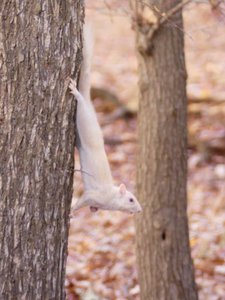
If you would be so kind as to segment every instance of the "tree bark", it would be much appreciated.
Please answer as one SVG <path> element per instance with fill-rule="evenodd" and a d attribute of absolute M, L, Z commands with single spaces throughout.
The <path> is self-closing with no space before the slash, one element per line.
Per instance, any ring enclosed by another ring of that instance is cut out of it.
<path fill-rule="evenodd" d="M 81 59 L 81 32 L 84 13 L 82 0 L 66 1 L 2 0 L 0 4 L 0 122 L 1 129 L 0 148 L 0 282 L 0 298 L 5 300 L 12 299 L 64 299 L 64 282 L 70 207 L 72 192 L 74 163 L 75 117 L 75 101 L 68 91 L 68 76 L 77 76 Z"/>
<path fill-rule="evenodd" d="M 139 136 L 140 151 L 137 171 L 137 186 L 139 198 L 143 206 L 143 213 L 136 218 L 137 234 L 137 249 L 141 295 L 141 299 L 146 300 L 196 300 L 197 296 L 189 244 L 188 224 L 186 208 L 187 154 L 187 134 L 186 115 L 187 108 L 186 85 L 186 76 L 184 56 L 184 47 L 183 26 L 181 10 L 177 12 L 167 21 L 159 25 L 161 13 L 167 12 L 182 1 L 176 0 L 159 0 L 155 1 L 146 1 L 148 10 L 146 14 L 146 6 L 139 1 L 135 1 L 137 40 L 140 79 Z"/>

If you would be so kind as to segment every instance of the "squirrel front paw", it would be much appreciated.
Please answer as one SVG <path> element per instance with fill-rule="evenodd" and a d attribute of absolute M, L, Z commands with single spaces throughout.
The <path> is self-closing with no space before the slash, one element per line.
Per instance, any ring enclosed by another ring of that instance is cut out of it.
<path fill-rule="evenodd" d="M 93 212 L 97 212 L 98 210 L 98 208 L 96 207 L 90 206 L 90 211 Z"/>

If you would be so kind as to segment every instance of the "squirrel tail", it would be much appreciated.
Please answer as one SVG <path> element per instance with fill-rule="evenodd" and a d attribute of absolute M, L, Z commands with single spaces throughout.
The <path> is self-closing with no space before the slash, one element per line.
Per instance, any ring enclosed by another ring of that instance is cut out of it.
<path fill-rule="evenodd" d="M 80 76 L 79 81 L 79 91 L 83 96 L 86 99 L 90 101 L 90 87 L 91 83 L 90 82 L 91 66 L 93 47 L 93 36 L 90 24 L 84 24 L 83 31 L 83 60 L 81 66 Z"/>

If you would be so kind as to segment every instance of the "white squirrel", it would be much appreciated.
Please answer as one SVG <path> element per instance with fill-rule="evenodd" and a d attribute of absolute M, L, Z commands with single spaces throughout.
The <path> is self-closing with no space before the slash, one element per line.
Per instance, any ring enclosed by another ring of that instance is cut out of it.
<path fill-rule="evenodd" d="M 123 183 L 119 186 L 114 185 L 108 160 L 105 152 L 103 136 L 94 108 L 90 99 L 90 79 L 92 48 L 92 40 L 90 36 L 90 30 L 84 27 L 83 63 L 82 61 L 79 83 L 79 92 L 77 89 L 75 81 L 71 79 L 69 87 L 72 94 L 77 98 L 77 119 L 76 117 L 78 136 L 76 146 L 79 152 L 80 161 L 82 176 L 84 183 L 84 193 L 82 196 L 72 208 L 72 213 L 82 207 L 89 206 L 92 212 L 99 210 L 97 209 L 108 210 L 116 210 L 133 213 L 140 212 L 142 209 L 137 199 L 131 192 L 127 191 L 126 187 Z"/>

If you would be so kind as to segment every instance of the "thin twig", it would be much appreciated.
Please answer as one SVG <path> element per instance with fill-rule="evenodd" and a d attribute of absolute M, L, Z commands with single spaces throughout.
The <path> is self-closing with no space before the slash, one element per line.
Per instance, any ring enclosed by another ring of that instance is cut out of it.
<path fill-rule="evenodd" d="M 162 25 L 163 24 L 170 18 L 179 11 L 186 5 L 191 2 L 193 1 L 191 0 L 185 0 L 175 6 L 165 13 L 163 13 L 161 18 L 159 20 L 159 25 Z"/>
<path fill-rule="evenodd" d="M 184 0 L 180 3 L 179 3 L 172 8 L 166 12 L 159 12 L 161 11 L 156 8 L 158 7 L 150 7 L 156 16 L 156 22 L 155 22 L 149 26 L 149 28 L 148 32 L 146 36 L 147 39 L 146 40 L 147 44 L 145 45 L 140 45 L 139 47 L 139 51 L 143 53 L 144 52 L 150 55 L 151 55 L 152 49 L 153 49 L 152 40 L 155 34 L 164 23 L 169 22 L 171 17 L 183 8 L 184 6 L 193 1 L 194 0 Z"/>
<path fill-rule="evenodd" d="M 94 176 L 89 173 L 81 169 L 74 169 L 74 172 L 79 172 L 84 173 L 89 176 L 93 177 Z"/>

